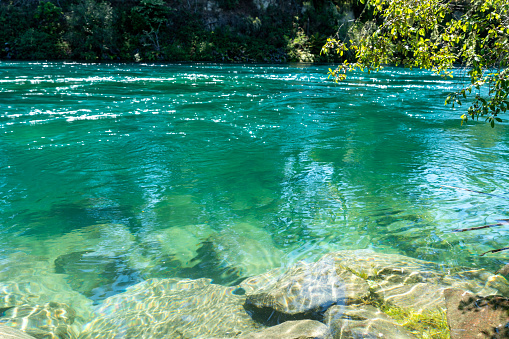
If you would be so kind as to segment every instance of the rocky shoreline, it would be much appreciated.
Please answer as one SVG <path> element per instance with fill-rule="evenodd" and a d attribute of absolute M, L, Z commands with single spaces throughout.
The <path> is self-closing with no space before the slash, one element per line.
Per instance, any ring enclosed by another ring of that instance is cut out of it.
<path fill-rule="evenodd" d="M 234 286 L 224 286 L 211 283 L 211 279 L 173 279 L 153 278 L 130 287 L 124 292 L 109 297 L 96 307 L 84 296 L 68 287 L 64 281 L 53 281 L 55 274 L 47 277 L 44 284 L 37 284 L 29 280 L 32 270 L 19 267 L 25 278 L 11 284 L 2 283 L 0 307 L 0 337 L 5 338 L 172 338 L 286 338 L 392 338 L 509 338 L 509 283 L 502 275 L 494 274 L 482 269 L 447 269 L 437 264 L 396 254 L 382 254 L 367 250 L 346 250 L 327 254 L 315 263 L 299 262 L 289 267 L 275 269 L 251 277 Z"/>

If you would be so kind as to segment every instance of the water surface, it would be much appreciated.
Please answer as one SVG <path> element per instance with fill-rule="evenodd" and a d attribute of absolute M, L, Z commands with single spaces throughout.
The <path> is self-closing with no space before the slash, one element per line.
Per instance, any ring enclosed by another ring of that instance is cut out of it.
<path fill-rule="evenodd" d="M 389 68 L 377 74 L 355 73 L 340 85 L 326 80 L 327 66 L 216 65 L 204 64 L 163 65 L 2 62 L 0 66 L 0 259 L 4 271 L 21 263 L 62 277 L 72 288 L 96 302 L 150 277 L 209 278 L 220 284 L 234 284 L 251 275 L 300 260 L 313 260 L 333 250 L 370 248 L 436 262 L 447 267 L 482 267 L 493 271 L 507 262 L 508 254 L 501 253 L 479 257 L 479 253 L 507 246 L 509 226 L 464 233 L 451 233 L 453 229 L 480 226 L 508 217 L 509 139 L 506 123 L 493 128 L 481 121 L 460 126 L 461 111 L 444 106 L 444 98 L 461 80 L 445 80 L 426 72 Z"/>

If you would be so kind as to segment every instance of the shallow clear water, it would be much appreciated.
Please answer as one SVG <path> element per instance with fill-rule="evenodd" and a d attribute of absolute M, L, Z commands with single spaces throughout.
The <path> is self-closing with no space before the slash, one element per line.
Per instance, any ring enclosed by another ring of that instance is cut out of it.
<path fill-rule="evenodd" d="M 11 267 L 33 266 L 36 272 L 60 275 L 72 288 L 97 302 L 135 283 L 152 277 L 209 278 L 220 284 L 234 284 L 248 276 L 300 260 L 313 260 L 332 250 L 368 248 L 437 262 L 447 267 L 464 266 L 495 270 L 508 261 L 507 252 L 479 257 L 480 253 L 508 245 L 509 225 L 474 232 L 452 233 L 453 229 L 480 226 L 509 216 L 509 145 L 508 124 L 500 124 L 493 130 L 484 121 L 460 126 L 459 111 L 443 105 L 445 96 L 462 80 L 449 81 L 425 72 L 390 68 L 376 74 L 356 73 L 339 85 L 326 80 L 327 66 L 214 65 L 204 64 L 163 65 L 2 62 L 0 68 L 0 264 L 5 276 Z M 450 186 L 493 194 L 489 195 L 441 186 Z"/>

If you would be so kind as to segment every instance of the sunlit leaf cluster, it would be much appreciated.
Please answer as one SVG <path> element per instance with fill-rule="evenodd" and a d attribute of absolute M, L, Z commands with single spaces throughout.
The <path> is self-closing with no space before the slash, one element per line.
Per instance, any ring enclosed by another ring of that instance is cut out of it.
<path fill-rule="evenodd" d="M 322 50 L 325 53 L 335 52 L 344 57 L 344 61 L 335 69 L 330 69 L 328 74 L 338 81 L 344 80 L 348 71 L 356 70 L 375 71 L 386 65 L 400 65 L 410 68 L 416 67 L 430 70 L 444 77 L 453 77 L 453 70 L 465 72 L 469 80 L 457 91 L 450 94 L 446 100 L 446 104 L 461 105 L 463 99 L 469 100 L 470 106 L 466 114 L 461 117 L 463 121 L 485 117 L 493 128 L 496 121 L 501 121 L 499 114 L 509 110 L 509 75 L 507 67 L 509 60 L 509 0 L 467 1 L 423 0 L 360 0 L 366 4 L 363 13 L 350 28 L 350 33 L 345 40 L 337 36 L 328 39 Z M 365 21 L 366 12 L 370 14 L 373 19 Z"/>

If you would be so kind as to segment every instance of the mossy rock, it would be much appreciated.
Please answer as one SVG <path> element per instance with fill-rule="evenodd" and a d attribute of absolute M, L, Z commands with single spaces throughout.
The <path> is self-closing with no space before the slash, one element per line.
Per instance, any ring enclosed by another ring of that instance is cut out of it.
<path fill-rule="evenodd" d="M 334 339 L 345 338 L 376 338 L 399 339 L 413 339 L 417 338 L 413 334 L 384 313 L 378 309 L 370 305 L 351 305 L 343 307 L 339 306 L 334 306 L 327 310 L 324 319 L 325 323 L 329 326 L 333 335 Z"/>

